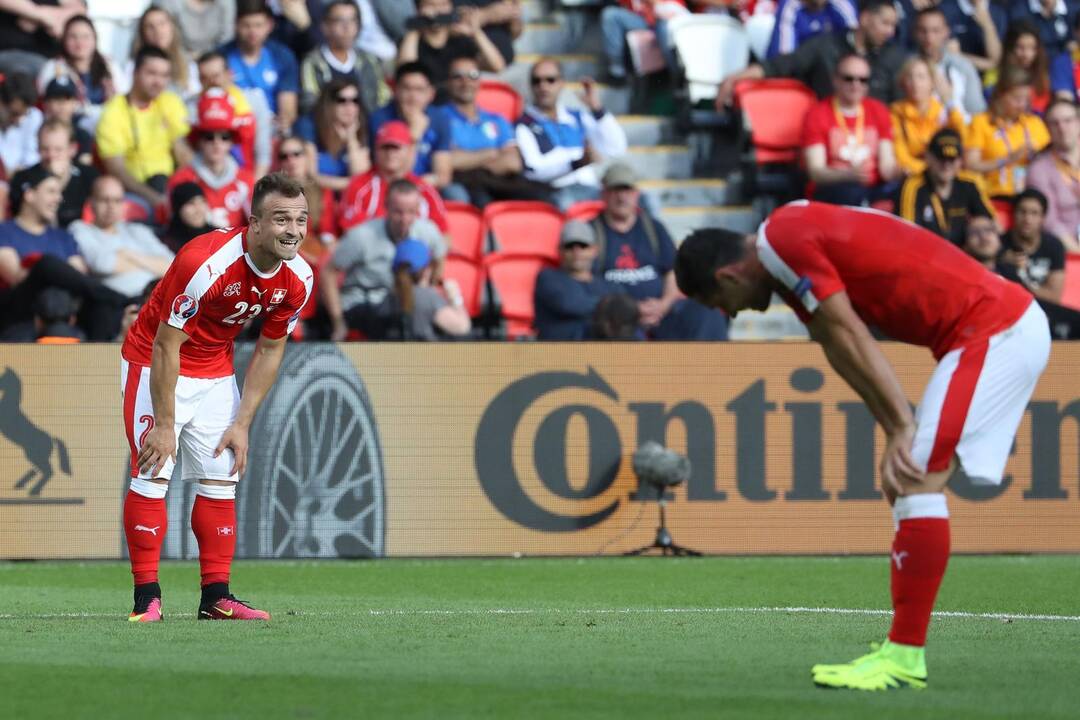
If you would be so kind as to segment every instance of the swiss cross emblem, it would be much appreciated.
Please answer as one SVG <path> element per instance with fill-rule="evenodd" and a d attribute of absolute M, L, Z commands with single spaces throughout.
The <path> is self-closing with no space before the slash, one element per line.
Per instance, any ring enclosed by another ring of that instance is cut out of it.
<path fill-rule="evenodd" d="M 217 534 L 221 536 L 231 536 L 235 534 L 234 526 L 223 526 L 217 528 Z"/>
<path fill-rule="evenodd" d="M 269 302 L 271 305 L 280 303 L 285 299 L 286 293 L 286 289 L 276 288 L 271 295 Z"/>

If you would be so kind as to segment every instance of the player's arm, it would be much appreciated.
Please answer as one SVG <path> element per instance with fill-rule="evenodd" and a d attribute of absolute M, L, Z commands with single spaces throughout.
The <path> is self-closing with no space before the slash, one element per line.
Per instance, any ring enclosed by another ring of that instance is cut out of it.
<path fill-rule="evenodd" d="M 188 334 L 162 321 L 159 326 L 153 343 L 150 374 L 150 387 L 154 424 L 143 442 L 138 459 L 139 470 L 155 476 L 169 457 L 175 457 L 176 446 L 175 427 L 175 394 L 180 364 L 180 346 L 190 338 Z"/>
<path fill-rule="evenodd" d="M 887 445 L 881 461 L 882 482 L 885 486 L 903 494 L 901 483 L 922 482 L 923 474 L 910 455 L 915 428 L 914 419 L 907 399 L 892 368 L 866 326 L 854 311 L 845 292 L 841 291 L 830 296 L 821 303 L 808 325 L 811 337 L 821 344 L 831 365 L 862 398 L 887 435 Z"/>
<path fill-rule="evenodd" d="M 246 458 L 248 443 L 248 432 L 257 410 L 276 378 L 284 353 L 287 340 L 287 335 L 274 339 L 261 335 L 247 369 L 237 417 L 223 435 L 214 453 L 215 458 L 228 446 L 234 450 L 235 462 L 232 472 L 236 474 L 242 474 L 246 465 Z"/>

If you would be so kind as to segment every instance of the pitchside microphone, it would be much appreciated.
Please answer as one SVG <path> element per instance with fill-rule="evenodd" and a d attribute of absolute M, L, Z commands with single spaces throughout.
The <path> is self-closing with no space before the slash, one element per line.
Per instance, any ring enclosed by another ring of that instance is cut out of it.
<path fill-rule="evenodd" d="M 691 464 L 688 458 L 664 447 L 654 441 L 649 441 L 642 444 L 634 453 L 632 459 L 632 467 L 639 480 L 663 489 L 681 484 L 688 479 L 691 471 Z"/>

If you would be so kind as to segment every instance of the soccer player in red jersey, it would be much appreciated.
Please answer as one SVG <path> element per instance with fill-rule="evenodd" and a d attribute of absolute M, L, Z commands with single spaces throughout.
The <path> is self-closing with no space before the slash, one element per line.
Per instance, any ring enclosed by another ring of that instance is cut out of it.
<path fill-rule="evenodd" d="M 167 522 L 165 497 L 178 453 L 183 460 L 183 480 L 197 481 L 191 525 L 199 546 L 202 594 L 198 619 L 269 620 L 269 614 L 236 599 L 229 591 L 229 577 L 236 541 L 235 489 L 246 463 L 249 428 L 257 409 L 276 377 L 288 338 L 312 289 L 312 270 L 297 252 L 307 232 L 308 207 L 301 184 L 277 172 L 256 182 L 248 227 L 219 229 L 193 239 L 183 247 L 141 311 L 123 343 L 121 377 L 125 428 L 131 451 L 131 481 L 124 505 L 123 521 L 135 584 L 131 622 L 151 622 L 163 619 L 158 568 Z M 233 342 L 246 323 L 259 316 L 264 323 L 240 393 L 233 375 Z"/>
<path fill-rule="evenodd" d="M 870 690 L 926 686 L 925 641 L 932 610 L 949 556 L 950 536 L 945 484 L 958 465 L 975 483 L 1000 484 L 1017 428 L 1051 350 L 1047 316 L 1024 288 L 995 275 L 939 236 L 891 215 L 876 211 L 799 201 L 780 207 L 761 226 L 756 237 L 712 229 L 695 231 L 679 248 L 675 269 L 678 286 L 690 297 L 733 316 L 742 309 L 766 310 L 775 291 L 793 308 L 825 353 L 832 367 L 859 393 L 888 438 L 880 462 L 883 491 L 891 504 L 896 531 L 891 554 L 891 584 L 894 613 L 889 638 L 871 653 L 847 664 L 813 666 L 813 679 L 818 686 Z M 893 370 L 867 328 L 871 325 L 893 339 L 929 348 L 938 362 L 914 416 Z"/>

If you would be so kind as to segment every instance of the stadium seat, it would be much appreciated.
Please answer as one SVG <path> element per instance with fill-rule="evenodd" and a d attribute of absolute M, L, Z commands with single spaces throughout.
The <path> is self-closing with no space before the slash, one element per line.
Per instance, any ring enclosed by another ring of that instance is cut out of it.
<path fill-rule="evenodd" d="M 521 117 L 524 107 L 524 102 L 513 86 L 503 81 L 487 78 L 483 78 L 480 82 L 475 104 L 482 109 L 502 116 L 512 125 Z"/>
<path fill-rule="evenodd" d="M 1062 297 L 1061 304 L 1071 308 L 1080 310 L 1080 253 L 1072 252 L 1067 254 L 1066 262 L 1064 291 Z"/>
<path fill-rule="evenodd" d="M 745 22 L 745 26 L 751 51 L 754 57 L 760 61 L 764 60 L 768 49 L 776 19 L 774 14 L 760 12 L 753 15 Z"/>
<path fill-rule="evenodd" d="M 502 316 L 506 322 L 506 335 L 508 339 L 520 339 L 536 336 L 533 326 L 534 316 L 534 295 L 536 279 L 540 271 L 546 267 L 554 267 L 555 263 L 549 257 L 533 254 L 503 253 L 494 253 L 485 257 L 484 262 L 488 277 L 493 287 Z"/>
<path fill-rule="evenodd" d="M 692 106 L 700 102 L 713 100 L 720 84 L 726 77 L 747 67 L 750 56 L 749 38 L 741 23 L 730 16 L 717 14 L 685 14 L 672 18 L 668 23 L 668 33 L 677 53 L 687 85 L 688 100 Z"/>
<path fill-rule="evenodd" d="M 592 220 L 602 213 L 605 206 L 603 200 L 584 200 L 574 204 L 567 209 L 565 215 L 567 220 L 576 220 L 584 222 L 588 222 Z"/>
<path fill-rule="evenodd" d="M 992 198 L 991 201 L 999 226 L 1000 225 L 1002 232 L 1006 232 L 1011 229 L 1013 221 L 1013 204 L 1010 200 L 1002 198 Z"/>
<path fill-rule="evenodd" d="M 457 202 L 447 202 L 446 207 L 450 241 L 450 252 L 464 258 L 478 262 L 483 254 L 485 235 L 486 236 L 482 211 L 467 203 Z"/>
<path fill-rule="evenodd" d="M 484 269 L 478 258 L 474 260 L 451 252 L 445 259 L 443 267 L 443 278 L 456 281 L 461 291 L 465 308 L 472 318 L 480 317 L 481 299 L 484 283 Z"/>
<path fill-rule="evenodd" d="M 742 113 L 745 129 L 749 132 L 757 163 L 792 163 L 797 161 L 805 116 L 817 101 L 816 96 L 807 86 L 796 80 L 784 79 L 743 80 L 735 86 L 735 105 Z"/>
<path fill-rule="evenodd" d="M 562 213 L 552 206 L 539 201 L 502 201 L 489 204 L 483 214 L 485 226 L 493 233 L 496 249 L 504 253 L 512 253 L 547 257 L 557 261 L 559 254 L 559 236 L 565 219 Z"/>

